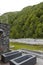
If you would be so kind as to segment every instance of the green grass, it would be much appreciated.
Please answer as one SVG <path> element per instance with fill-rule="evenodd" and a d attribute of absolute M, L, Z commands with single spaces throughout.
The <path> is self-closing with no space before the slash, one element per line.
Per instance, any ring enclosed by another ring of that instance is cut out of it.
<path fill-rule="evenodd" d="M 14 48 L 12 48 L 13 50 L 22 49 L 34 50 L 39 50 L 43 51 L 43 45 L 32 45 L 20 43 L 15 43 L 12 42 L 11 41 L 10 46 L 14 46 Z"/>

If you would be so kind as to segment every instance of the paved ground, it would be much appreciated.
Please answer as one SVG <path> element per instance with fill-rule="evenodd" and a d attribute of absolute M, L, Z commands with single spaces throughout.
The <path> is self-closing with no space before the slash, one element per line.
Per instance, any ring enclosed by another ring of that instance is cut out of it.
<path fill-rule="evenodd" d="M 43 65 L 43 59 L 37 58 L 37 64 L 35 65 Z"/>

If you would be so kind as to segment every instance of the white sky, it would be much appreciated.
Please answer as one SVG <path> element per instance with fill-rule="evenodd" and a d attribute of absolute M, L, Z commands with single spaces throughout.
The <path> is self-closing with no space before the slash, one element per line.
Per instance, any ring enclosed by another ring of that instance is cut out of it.
<path fill-rule="evenodd" d="M 17 11 L 18 11 L 27 6 L 37 4 L 41 2 L 43 2 L 43 0 L 0 0 L 0 15 L 6 12 Z"/>

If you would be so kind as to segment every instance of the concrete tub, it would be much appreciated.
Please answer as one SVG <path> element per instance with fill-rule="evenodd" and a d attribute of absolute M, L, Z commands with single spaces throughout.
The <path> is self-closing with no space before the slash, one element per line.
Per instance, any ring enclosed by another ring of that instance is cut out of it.
<path fill-rule="evenodd" d="M 22 55 L 22 53 L 18 51 L 15 51 L 11 52 L 5 53 L 1 55 L 1 61 L 4 62 L 10 62 L 8 61 L 14 58 L 18 57 Z"/>
<path fill-rule="evenodd" d="M 21 56 L 15 59 L 10 60 L 10 65 L 35 65 L 36 63 L 36 57 L 31 55 L 23 55 L 25 56 Z"/>

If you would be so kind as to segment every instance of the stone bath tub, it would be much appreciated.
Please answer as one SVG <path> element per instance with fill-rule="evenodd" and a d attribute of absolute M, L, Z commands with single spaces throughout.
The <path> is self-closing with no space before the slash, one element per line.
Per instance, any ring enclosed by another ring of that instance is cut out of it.
<path fill-rule="evenodd" d="M 1 55 L 1 61 L 4 62 L 10 62 L 8 61 L 14 58 L 18 57 L 22 55 L 22 53 L 18 51 L 15 51 L 11 52 L 5 53 Z"/>
<path fill-rule="evenodd" d="M 15 59 L 10 60 L 10 65 L 35 65 L 36 63 L 36 57 L 31 55 L 23 55 L 25 56 L 21 56 Z"/>

